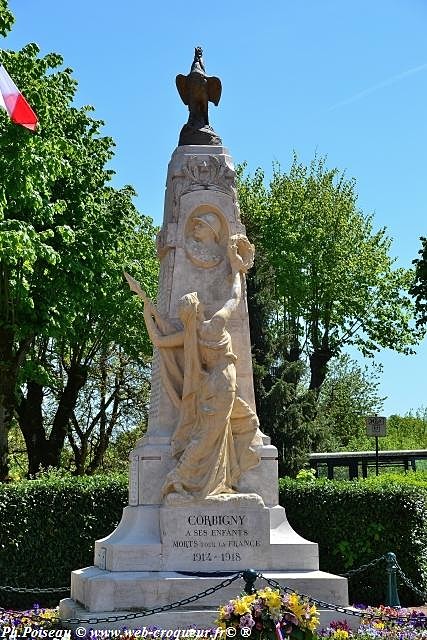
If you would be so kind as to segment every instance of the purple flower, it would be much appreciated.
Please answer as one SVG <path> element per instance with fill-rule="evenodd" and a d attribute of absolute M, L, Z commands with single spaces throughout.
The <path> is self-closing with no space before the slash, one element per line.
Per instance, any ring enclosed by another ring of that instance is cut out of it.
<path fill-rule="evenodd" d="M 346 620 L 334 620 L 330 622 L 330 628 L 334 629 L 335 630 L 341 630 L 350 631 L 350 628 Z"/>
<path fill-rule="evenodd" d="M 255 625 L 255 621 L 252 616 L 250 612 L 246 614 L 242 615 L 240 619 L 239 626 L 241 628 L 247 627 L 251 628 Z"/>

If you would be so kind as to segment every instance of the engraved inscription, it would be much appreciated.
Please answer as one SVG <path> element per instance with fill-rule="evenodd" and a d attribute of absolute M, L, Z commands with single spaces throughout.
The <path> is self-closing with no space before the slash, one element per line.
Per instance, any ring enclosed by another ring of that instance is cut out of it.
<path fill-rule="evenodd" d="M 213 563 L 217 565 L 222 563 L 231 564 L 243 561 L 247 562 L 253 549 L 261 547 L 261 541 L 251 533 L 254 529 L 253 524 L 248 522 L 248 516 L 244 514 L 193 514 L 186 517 L 186 531 L 183 537 L 171 537 L 170 543 L 172 550 L 181 551 L 189 550 L 191 552 L 185 556 L 190 563 Z"/>

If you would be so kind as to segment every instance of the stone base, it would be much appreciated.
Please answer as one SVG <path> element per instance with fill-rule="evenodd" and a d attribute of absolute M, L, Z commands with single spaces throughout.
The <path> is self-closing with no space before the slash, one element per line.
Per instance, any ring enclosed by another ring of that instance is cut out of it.
<path fill-rule="evenodd" d="M 177 572 L 107 572 L 92 566 L 72 573 L 72 598 L 63 599 L 60 604 L 60 613 L 61 619 L 75 618 L 93 620 L 99 617 L 114 616 L 118 611 L 123 614 L 165 605 L 175 602 L 214 586 L 223 581 L 223 577 L 201 577 L 183 575 Z M 236 597 L 243 590 L 244 582 L 240 579 L 228 586 L 204 597 L 194 604 L 167 612 L 123 621 L 96 624 L 90 621 L 91 628 L 112 629 L 125 627 L 133 629 L 151 625 L 167 629 L 189 628 L 193 625 L 202 628 L 209 628 L 215 626 L 216 613 L 219 606 Z M 307 572 L 264 572 L 265 576 L 297 591 L 340 606 L 348 606 L 347 579 L 319 571 Z M 327 620 L 343 618 L 343 614 L 325 610 L 321 624 L 326 624 Z M 259 588 L 266 586 L 265 581 L 259 579 L 255 585 Z M 86 602 L 86 608 L 81 607 L 82 600 Z"/>
<path fill-rule="evenodd" d="M 218 136 L 210 125 L 206 125 L 202 127 L 195 127 L 187 123 L 182 128 L 180 134 L 178 146 L 195 145 L 207 145 L 218 146 L 222 144 L 221 138 Z"/>
<path fill-rule="evenodd" d="M 276 580 L 283 585 L 322 600 L 344 606 L 348 604 L 347 580 L 318 570 L 318 545 L 304 539 L 293 530 L 287 520 L 284 508 L 278 505 L 267 507 L 260 495 L 252 493 L 214 495 L 201 501 L 190 501 L 184 504 L 142 505 L 129 506 L 124 509 L 122 520 L 113 534 L 95 542 L 95 566 L 72 572 L 71 599 L 65 600 L 61 610 L 61 618 L 86 617 L 72 607 L 83 606 L 88 618 L 106 617 L 105 612 L 135 611 L 168 605 L 215 586 L 222 581 L 224 574 L 232 575 L 250 568 Z M 169 628 L 182 628 L 191 624 L 212 626 L 218 606 L 241 593 L 243 581 L 239 580 L 225 588 L 204 597 L 196 608 L 184 607 L 177 612 L 140 618 L 137 623 L 142 626 L 152 624 Z"/>
<path fill-rule="evenodd" d="M 304 539 L 295 532 L 288 523 L 284 508 L 278 505 L 274 507 L 265 507 L 261 497 L 255 494 L 224 494 L 198 502 L 169 506 L 165 505 L 129 506 L 124 509 L 122 520 L 113 534 L 95 542 L 95 565 L 100 569 L 114 572 L 139 571 L 172 571 L 209 572 L 224 571 L 232 573 L 251 568 L 261 571 L 312 571 L 318 569 L 318 545 Z"/>
<path fill-rule="evenodd" d="M 146 435 L 137 442 L 135 448 L 130 452 L 129 501 L 130 506 L 145 505 L 159 505 L 162 501 L 162 485 L 167 474 L 174 468 L 176 461 L 170 454 L 170 441 L 167 437 L 151 436 Z M 249 493 L 256 492 L 263 499 L 265 506 L 274 506 L 278 504 L 278 465 L 277 461 L 278 455 L 277 448 L 270 444 L 268 437 L 262 435 L 262 443 L 253 447 L 259 456 L 260 462 L 257 466 L 242 474 L 237 489 L 243 493 Z"/>

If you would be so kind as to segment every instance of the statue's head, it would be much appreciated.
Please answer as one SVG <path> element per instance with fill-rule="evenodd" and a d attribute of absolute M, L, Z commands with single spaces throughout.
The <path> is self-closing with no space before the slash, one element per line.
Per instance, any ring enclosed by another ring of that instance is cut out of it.
<path fill-rule="evenodd" d="M 193 317 L 196 317 L 199 311 L 201 311 L 201 304 L 199 300 L 196 292 L 192 292 L 184 295 L 180 299 L 178 305 L 178 314 L 180 319 L 184 325 Z"/>
<path fill-rule="evenodd" d="M 193 237 L 199 241 L 214 241 L 218 243 L 221 229 L 221 223 L 217 215 L 213 212 L 206 212 L 208 213 L 203 213 L 193 219 Z"/>
<path fill-rule="evenodd" d="M 204 63 L 202 58 L 203 52 L 202 48 L 200 46 L 196 47 L 195 46 L 195 50 L 194 59 L 191 68 L 191 73 L 196 73 L 194 72 L 200 73 L 204 75 L 205 74 L 205 70 Z"/>

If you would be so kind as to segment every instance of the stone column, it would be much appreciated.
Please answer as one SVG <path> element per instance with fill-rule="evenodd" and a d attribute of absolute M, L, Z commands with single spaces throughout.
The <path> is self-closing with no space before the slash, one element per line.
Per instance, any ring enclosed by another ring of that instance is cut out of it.
<path fill-rule="evenodd" d="M 235 172 L 232 160 L 227 149 L 221 146 L 184 145 L 175 149 L 168 167 L 163 224 L 158 236 L 158 254 L 161 264 L 157 307 L 162 316 L 178 328 L 177 304 L 182 295 L 195 291 L 205 306 L 207 317 L 211 317 L 226 301 L 229 289 L 227 282 L 231 272 L 226 250 L 229 236 L 245 235 L 245 228 L 241 222 L 237 196 Z M 130 457 L 130 504 L 159 504 L 161 487 L 167 474 L 176 463 L 169 456 L 170 441 L 176 427 L 179 414 L 162 383 L 158 355 L 155 350 L 153 358 L 151 399 L 147 434 L 138 442 Z M 245 281 L 243 276 L 243 295 L 237 311 L 233 315 L 228 327 L 232 339 L 233 351 L 237 355 L 236 370 L 239 396 L 255 411 L 250 336 Z M 252 444 L 258 448 L 263 463 L 242 476 L 239 487 L 242 492 L 259 492 L 268 504 L 277 504 L 277 449 L 270 445 L 270 439 L 259 431 Z M 194 227 L 200 217 L 214 226 L 215 240 L 211 247 L 206 247 L 192 236 Z"/>

